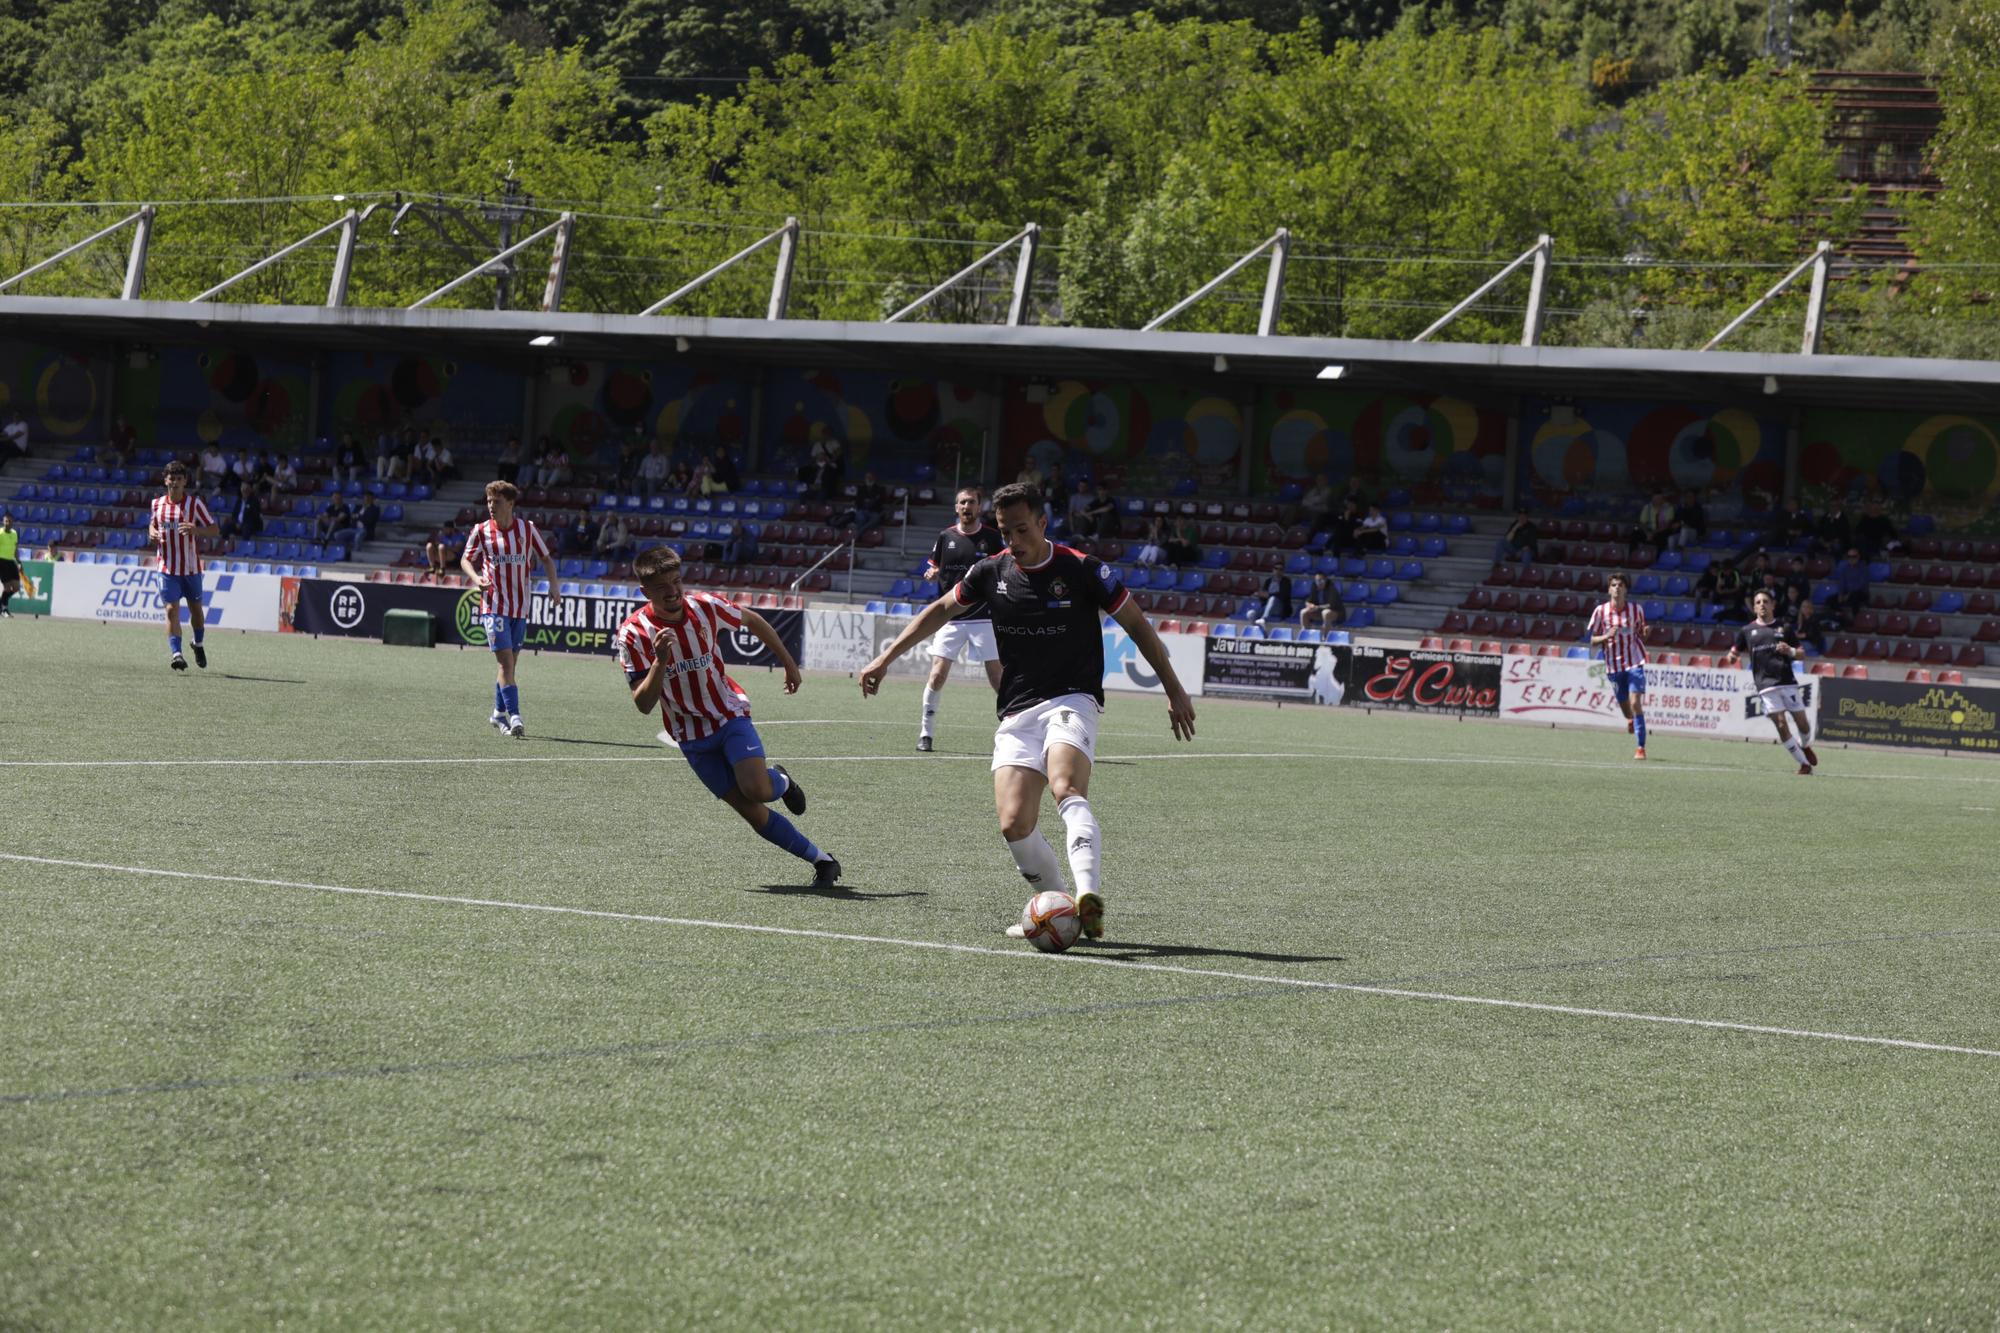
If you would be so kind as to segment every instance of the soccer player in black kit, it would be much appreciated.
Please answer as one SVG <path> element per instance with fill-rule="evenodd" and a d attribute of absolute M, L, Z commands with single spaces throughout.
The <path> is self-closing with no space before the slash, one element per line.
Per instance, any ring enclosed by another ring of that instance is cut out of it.
<path fill-rule="evenodd" d="M 1022 875 L 1038 889 L 1060 887 L 1062 874 L 1055 853 L 1037 827 L 1043 790 L 1053 793 L 1066 829 L 1067 848 L 1079 918 L 1087 938 L 1104 937 L 1100 831 L 1088 799 L 1098 717 L 1104 709 L 1102 615 L 1109 615 L 1127 632 L 1164 686 L 1172 734 L 1186 741 L 1194 736 L 1194 709 L 1161 639 L 1108 565 L 1047 540 L 1042 496 L 1036 486 L 1016 482 L 996 490 L 993 513 L 1006 550 L 978 562 L 959 583 L 924 610 L 860 675 L 862 693 L 873 695 L 894 659 L 982 599 L 989 606 L 1002 667 L 993 762 L 995 801 L 1003 836 Z"/>
<path fill-rule="evenodd" d="M 924 693 L 917 751 L 930 752 L 933 748 L 933 732 L 939 697 L 954 661 L 983 664 L 992 687 L 998 692 L 1001 681 L 1001 666 L 987 607 L 982 603 L 968 608 L 939 631 L 931 646 L 932 664 Z M 998 553 L 1004 546 L 997 531 L 983 523 L 980 514 L 981 491 L 975 486 L 960 489 L 955 500 L 956 522 L 941 532 L 930 554 L 925 578 L 938 580 L 941 589 L 955 587 L 979 560 Z"/>
<path fill-rule="evenodd" d="M 1754 619 L 1738 630 L 1733 646 L 1723 659 L 1724 665 L 1734 665 L 1747 654 L 1754 685 L 1762 701 L 1764 714 L 1773 722 L 1781 743 L 1799 764 L 1797 775 L 1812 775 L 1818 762 L 1810 743 L 1809 722 L 1791 664 L 1804 653 L 1791 629 L 1775 620 L 1776 598 L 1770 591 L 1759 591 L 1753 597 Z M 1790 714 L 1797 727 L 1796 740 L 1787 725 L 1786 714 Z"/>

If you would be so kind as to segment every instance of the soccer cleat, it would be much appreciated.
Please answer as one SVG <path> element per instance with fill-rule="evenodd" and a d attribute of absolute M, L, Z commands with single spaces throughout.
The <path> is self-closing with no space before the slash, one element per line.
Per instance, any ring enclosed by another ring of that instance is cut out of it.
<path fill-rule="evenodd" d="M 1801 764 L 1797 770 L 1795 775 L 1804 776 L 1811 776 L 1814 772 L 1813 766 L 1809 764 Z"/>
<path fill-rule="evenodd" d="M 815 889 L 832 889 L 841 876 L 842 870 L 839 861 L 830 855 L 826 855 L 814 865 L 814 879 L 811 887 Z"/>
<path fill-rule="evenodd" d="M 183 656 L 179 653 L 173 653 L 170 659 L 170 668 L 177 671 L 185 671 L 187 668 L 187 664 Z"/>
<path fill-rule="evenodd" d="M 1094 892 L 1086 891 L 1076 895 L 1076 909 L 1082 932 L 1086 938 L 1101 939 L 1103 935 L 1104 904 L 1100 895 Z"/>
<path fill-rule="evenodd" d="M 1818 762 L 1816 754 L 1812 746 L 1808 744 L 1805 744 L 1801 747 L 1808 763 L 1816 769 Z"/>
<path fill-rule="evenodd" d="M 781 765 L 773 764 L 772 770 L 788 779 L 788 786 L 780 799 L 788 811 L 795 816 L 803 815 L 807 808 L 807 797 L 796 779 L 791 779 L 786 769 Z"/>
<path fill-rule="evenodd" d="M 1007 937 L 1017 939 L 1026 939 L 1026 929 L 1019 921 L 1006 926 L 1004 933 Z"/>
<path fill-rule="evenodd" d="M 507 734 L 513 738 L 524 738 L 525 732 L 522 718 L 517 714 L 511 714 L 507 721 Z"/>
<path fill-rule="evenodd" d="M 1642 746 L 1636 748 L 1634 758 L 1638 761 L 1643 761 L 1647 759 L 1646 749 Z"/>
<path fill-rule="evenodd" d="M 207 660 L 204 645 L 197 643 L 192 646 L 196 667 L 206 670 Z"/>
<path fill-rule="evenodd" d="M 489 724 L 495 729 L 504 734 L 507 730 L 507 715 L 495 709 L 489 716 Z"/>
<path fill-rule="evenodd" d="M 916 750 L 919 752 L 928 753 L 933 751 L 933 742 L 932 737 L 925 735 L 920 735 L 916 743 Z"/>

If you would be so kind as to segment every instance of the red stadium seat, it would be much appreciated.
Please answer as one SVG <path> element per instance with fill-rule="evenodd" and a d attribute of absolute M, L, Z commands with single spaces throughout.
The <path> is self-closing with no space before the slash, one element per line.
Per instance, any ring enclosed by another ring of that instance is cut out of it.
<path fill-rule="evenodd" d="M 1853 628 L 1861 635 L 1872 635 L 1880 632 L 1881 624 L 1881 618 L 1874 612 L 1869 609 L 1856 613 L 1851 622 Z"/>
<path fill-rule="evenodd" d="M 1566 650 L 1563 645 L 1555 643 L 1544 643 L 1537 647 L 1536 652 L 1538 656 L 1547 657 L 1562 657 Z"/>
<path fill-rule="evenodd" d="M 1955 576 L 1955 568 L 1946 564 L 1939 563 L 1930 565 L 1924 573 L 1924 582 L 1931 586 L 1950 586 Z"/>
<path fill-rule="evenodd" d="M 1706 653 L 1691 655 L 1687 661 L 1687 665 L 1693 668 L 1711 668 L 1715 665 L 1714 658 Z"/>
<path fill-rule="evenodd" d="M 1973 645 L 1967 645 L 1959 649 L 1955 659 L 1956 665 L 1963 667 L 1980 668 L 1985 665 L 1985 654 L 1983 650 Z"/>
<path fill-rule="evenodd" d="M 1546 614 L 1550 608 L 1550 600 L 1546 593 L 1538 591 L 1526 593 L 1521 599 L 1521 609 L 1526 615 L 1533 616 Z"/>
<path fill-rule="evenodd" d="M 1923 660 L 1928 663 L 1935 665 L 1950 665 L 1955 659 L 1954 649 L 1949 645 L 1941 642 L 1931 642 L 1925 650 Z"/>
<path fill-rule="evenodd" d="M 1545 617 L 1532 619 L 1527 631 L 1527 638 L 1539 640 L 1547 640 L 1557 637 L 1557 631 L 1555 623 L 1552 619 Z"/>
<path fill-rule="evenodd" d="M 1480 614 L 1471 618 L 1469 632 L 1475 636 L 1486 638 L 1499 633 L 1498 622 L 1495 616 L 1488 614 Z M 1480 651 L 1488 651 L 1482 647 Z"/>
<path fill-rule="evenodd" d="M 2000 620 L 1985 620 L 1971 638 L 1977 643 L 1993 642 L 2000 642 Z"/>
<path fill-rule="evenodd" d="M 1910 612 L 1919 612 L 1928 611 L 1932 604 L 1932 594 L 1923 588 L 1915 588 L 1910 590 L 1901 602 L 1901 609 Z"/>
<path fill-rule="evenodd" d="M 1905 680 L 1909 682 L 1922 683 L 1931 683 L 1933 678 L 1929 670 L 1920 667 L 1908 670 L 1905 675 Z"/>
<path fill-rule="evenodd" d="M 1938 539 L 1927 537 L 1912 538 L 1909 544 L 1910 553 L 1921 560 L 1932 560 L 1938 558 L 1942 550 L 1942 544 Z"/>
<path fill-rule="evenodd" d="M 1505 651 L 1507 655 L 1533 656 L 1535 650 L 1531 644 L 1517 642 L 1508 644 Z"/>
<path fill-rule="evenodd" d="M 1683 626 L 1676 631 L 1674 641 L 1676 647 L 1691 650 L 1702 648 L 1706 645 L 1707 633 L 1703 628 L 1696 626 Z"/>
<path fill-rule="evenodd" d="M 1660 664 L 1671 666 L 1682 666 L 1682 657 L 1678 652 L 1668 651 L 1659 654 L 1657 659 Z"/>
<path fill-rule="evenodd" d="M 1885 637 L 1901 637 L 1910 633 L 1912 625 L 1911 618 L 1903 613 L 1895 612 L 1880 617 L 1880 631 Z"/>
<path fill-rule="evenodd" d="M 1470 652 L 1475 651 L 1474 640 L 1462 638 L 1453 638 L 1447 644 L 1447 650 L 1454 652 Z"/>
<path fill-rule="evenodd" d="M 1419 647 L 1424 650 L 1443 650 L 1445 646 L 1443 638 L 1432 636 L 1426 636 L 1421 639 Z"/>
<path fill-rule="evenodd" d="M 1518 572 L 1514 566 L 1504 564 L 1494 568 L 1490 573 L 1485 581 L 1487 585 L 1495 587 L 1510 587 L 1515 586 L 1518 580 Z"/>
<path fill-rule="evenodd" d="M 1499 624 L 1498 633 L 1504 638 L 1512 640 L 1526 637 L 1526 624 L 1520 616 L 1503 616 Z"/>
<path fill-rule="evenodd" d="M 1481 653 L 1498 654 L 1504 652 L 1504 646 L 1501 642 L 1492 640 L 1484 640 L 1479 643 L 1477 651 Z"/>
<path fill-rule="evenodd" d="M 1935 683 L 1961 685 L 1965 682 L 1961 671 L 1954 669 L 1936 672 Z"/>
<path fill-rule="evenodd" d="M 1818 661 L 1811 664 L 1808 670 L 1810 674 L 1817 676 L 1837 676 L 1840 670 L 1834 663 L 1826 661 Z"/>
<path fill-rule="evenodd" d="M 1446 634 L 1466 633 L 1469 629 L 1469 618 L 1462 613 L 1454 611 L 1447 614 L 1444 618 L 1440 628 Z"/>
<path fill-rule="evenodd" d="M 1869 668 L 1858 663 L 1845 666 L 1840 673 L 1843 679 L 1869 679 Z"/>
<path fill-rule="evenodd" d="M 1941 619 L 1934 615 L 1924 615 L 1915 618 L 1908 633 L 1913 637 L 1924 638 L 1936 638 L 1942 634 L 1942 626 Z"/>
<path fill-rule="evenodd" d="M 1552 591 L 1561 591 L 1571 589 L 1576 586 L 1576 573 L 1567 568 L 1558 567 L 1550 571 L 1545 586 Z"/>
<path fill-rule="evenodd" d="M 1463 610 L 1476 611 L 1488 609 L 1492 604 L 1492 595 L 1485 587 L 1476 586 L 1469 591 L 1461 606 Z"/>
<path fill-rule="evenodd" d="M 1545 586 L 1548 578 L 1548 570 L 1541 566 L 1529 566 L 1522 570 L 1517 581 L 1517 586 L 1529 589 L 1538 589 Z"/>
<path fill-rule="evenodd" d="M 1891 647 L 1891 659 L 1900 662 L 1920 662 L 1922 658 L 1922 652 L 1919 646 L 1911 641 L 1905 639 L 1894 642 Z"/>
<path fill-rule="evenodd" d="M 1504 590 L 1494 595 L 1492 602 L 1492 608 L 1497 612 L 1504 614 L 1516 612 L 1522 609 L 1523 600 L 1521 595 L 1511 590 Z"/>

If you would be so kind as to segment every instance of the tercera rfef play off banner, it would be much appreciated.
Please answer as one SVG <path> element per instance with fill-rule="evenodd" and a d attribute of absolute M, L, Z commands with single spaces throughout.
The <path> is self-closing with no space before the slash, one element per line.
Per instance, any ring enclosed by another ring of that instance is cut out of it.
<path fill-rule="evenodd" d="M 1653 663 L 1646 667 L 1645 709 L 1650 731 L 1761 740 L 1775 737 L 1771 723 L 1763 717 L 1750 672 L 1743 668 L 1669 666 Z M 1507 721 L 1560 723 L 1624 730 L 1626 723 L 1601 660 L 1545 657 L 1510 654 L 1502 659 L 1499 717 Z M 1820 691 L 1817 677 L 1798 681 L 1805 709 L 1816 733 Z"/>

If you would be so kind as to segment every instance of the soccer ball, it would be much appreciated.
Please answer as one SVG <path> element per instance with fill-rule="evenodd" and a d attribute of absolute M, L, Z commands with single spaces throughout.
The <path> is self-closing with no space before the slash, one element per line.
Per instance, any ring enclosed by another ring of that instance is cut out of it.
<path fill-rule="evenodd" d="M 1075 900 L 1067 893 L 1056 890 L 1038 892 L 1024 907 L 1021 918 L 1022 934 L 1037 950 L 1049 953 L 1061 953 L 1075 943 L 1082 931 Z"/>

